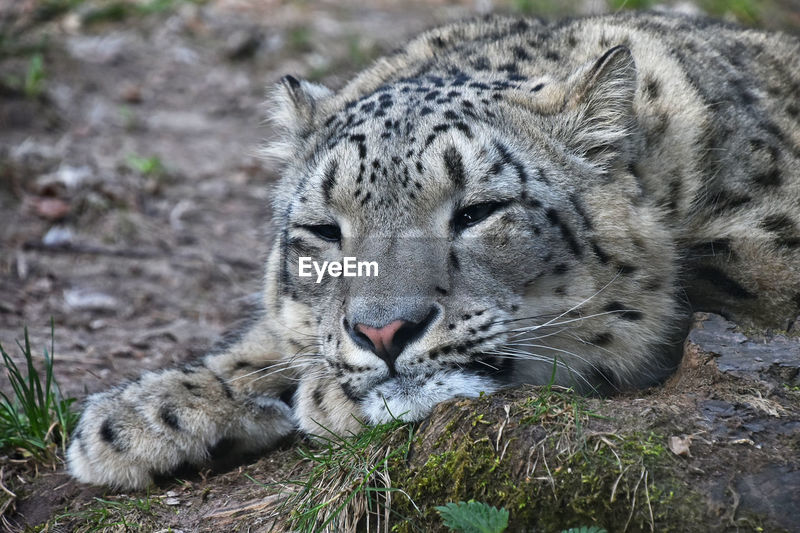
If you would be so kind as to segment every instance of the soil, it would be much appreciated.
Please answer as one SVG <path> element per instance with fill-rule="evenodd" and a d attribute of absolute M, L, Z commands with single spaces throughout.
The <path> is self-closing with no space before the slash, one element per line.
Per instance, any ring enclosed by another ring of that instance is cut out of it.
<path fill-rule="evenodd" d="M 57 13 L 44 13 L 42 1 L 23 0 L 0 8 L 0 341 L 10 353 L 26 326 L 38 358 L 50 341 L 50 321 L 55 325 L 56 374 L 65 395 L 80 398 L 149 369 L 174 365 L 203 353 L 221 333 L 249 314 L 258 291 L 262 261 L 271 241 L 269 185 L 277 178 L 277 168 L 256 156 L 260 141 L 272 135 L 263 120 L 266 89 L 286 72 L 339 86 L 359 68 L 422 29 L 489 9 L 491 2 L 327 2 L 323 3 L 232 0 L 162 2 L 166 8 L 148 12 L 127 10 L 123 21 L 102 6 L 134 4 L 85 1 Z M 720 317 L 699 317 L 679 373 L 662 388 L 608 401 L 591 400 L 591 409 L 614 418 L 607 428 L 592 417 L 590 430 L 625 435 L 653 432 L 661 438 L 678 437 L 692 455 L 677 455 L 676 483 L 692 487 L 706 499 L 693 502 L 705 520 L 717 509 L 716 530 L 764 524 L 800 532 L 800 522 L 785 509 L 800 508 L 800 412 L 797 388 L 800 351 L 796 338 L 763 332 L 738 332 Z M 107 520 L 137 523 L 144 530 L 212 531 L 268 528 L 277 504 L 276 485 L 309 472 L 291 440 L 263 458 L 222 471 L 191 474 L 181 484 L 169 479 L 149 493 L 150 509 L 122 509 Z M 98 501 L 126 502 L 126 496 L 76 484 L 61 469 L 32 472 L 6 458 L 8 468 L 2 482 L 19 494 L 10 524 L 66 531 L 85 526 Z M 487 408 L 487 432 L 505 419 L 503 405 L 521 405 L 536 392 L 522 389 L 488 400 L 445 403 L 419 431 L 414 447 L 418 462 L 399 467 L 398 475 L 412 485 L 432 451 L 428 441 L 449 449 L 443 431 L 467 409 Z M 799 31 L 800 10 L 790 2 L 770 2 L 760 25 Z M 548 15 L 604 8 L 595 1 L 548 6 Z M 42 81 L 24 84 L 36 53 L 42 58 Z M 507 434 L 519 437 L 521 409 Z M 445 500 L 422 502 L 427 513 Z M 503 12 L 526 3 L 495 4 Z"/>

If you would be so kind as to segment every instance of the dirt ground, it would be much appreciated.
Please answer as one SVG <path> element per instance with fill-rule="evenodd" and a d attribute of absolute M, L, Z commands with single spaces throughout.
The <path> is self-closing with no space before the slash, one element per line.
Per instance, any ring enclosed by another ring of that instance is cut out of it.
<path fill-rule="evenodd" d="M 37 354 L 49 343 L 51 317 L 55 325 L 56 373 L 65 395 L 80 398 L 149 369 L 180 363 L 206 350 L 222 332 L 247 315 L 259 286 L 261 263 L 271 240 L 269 221 L 270 184 L 277 178 L 275 167 L 255 155 L 261 141 L 271 135 L 263 104 L 266 88 L 287 72 L 337 86 L 372 59 L 425 27 L 491 10 L 555 15 L 609 10 L 603 1 L 543 2 L 442 1 L 396 2 L 237 0 L 134 2 L 11 0 L 0 4 L 0 343 L 9 350 L 27 326 Z M 259 462 L 207 479 L 196 476 L 183 485 L 167 484 L 154 498 L 158 513 L 141 512 L 147 531 L 170 527 L 190 531 L 245 526 L 235 520 L 248 515 L 247 527 L 264 528 L 254 517 L 269 504 L 268 492 L 241 474 L 246 470 L 255 479 L 278 481 L 303 470 L 290 443 Z M 97 497 L 118 498 L 102 490 L 78 486 L 59 471 L 16 481 L 22 496 L 13 519 L 20 527 L 45 524 L 53 530 L 70 530 L 85 517 L 53 521 L 54 516 L 77 510 Z M 749 24 L 800 32 L 800 6 L 793 0 L 760 3 L 740 2 L 720 13 Z M 800 448 L 783 443 L 780 449 L 798 455 Z M 713 385 L 707 385 L 704 399 L 713 400 Z"/>

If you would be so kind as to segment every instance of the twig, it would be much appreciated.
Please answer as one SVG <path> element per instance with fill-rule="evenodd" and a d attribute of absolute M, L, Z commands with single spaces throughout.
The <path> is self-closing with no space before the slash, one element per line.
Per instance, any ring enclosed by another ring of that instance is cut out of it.
<path fill-rule="evenodd" d="M 40 241 L 31 240 L 23 243 L 22 250 L 32 250 L 55 253 L 65 253 L 95 255 L 100 255 L 130 258 L 153 258 L 166 256 L 163 252 L 155 250 L 138 250 L 119 248 L 114 248 L 72 243 L 66 243 L 51 245 L 45 244 Z"/>
<path fill-rule="evenodd" d="M 0 467 L 0 490 L 1 490 L 10 496 L 11 496 L 12 499 L 16 499 L 17 495 L 7 488 L 3 483 L 4 473 L 4 468 L 6 467 Z"/>
<path fill-rule="evenodd" d="M 241 258 L 227 256 L 219 254 L 204 254 L 196 252 L 184 253 L 172 253 L 152 248 L 146 249 L 115 248 L 75 243 L 65 243 L 53 245 L 48 245 L 36 240 L 23 242 L 22 249 L 51 253 L 79 254 L 107 256 L 134 259 L 158 259 L 163 258 L 189 260 L 200 260 L 208 262 L 218 262 L 225 263 L 231 266 L 250 269 L 258 268 L 260 263 Z"/>
<path fill-rule="evenodd" d="M 622 531 L 627 531 L 629 525 L 634 513 L 636 506 L 636 495 L 638 491 L 639 486 L 647 471 L 643 465 L 642 467 L 641 475 L 633 489 L 631 507 L 629 515 L 624 527 Z"/>
<path fill-rule="evenodd" d="M 498 432 L 495 445 L 495 451 L 498 452 L 500 451 L 500 443 L 503 431 L 509 421 L 510 415 L 510 407 L 507 403 L 504 407 L 506 416 L 499 429 Z"/>

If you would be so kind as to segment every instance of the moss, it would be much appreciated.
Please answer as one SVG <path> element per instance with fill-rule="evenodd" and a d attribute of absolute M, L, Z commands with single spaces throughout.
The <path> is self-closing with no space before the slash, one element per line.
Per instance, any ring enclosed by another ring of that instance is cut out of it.
<path fill-rule="evenodd" d="M 445 427 L 441 435 L 434 444 L 434 448 L 439 448 L 445 443 L 449 441 L 453 438 L 453 430 L 457 427 L 459 420 L 455 418 L 452 418 Z"/>
<path fill-rule="evenodd" d="M 577 420 L 570 420 L 570 413 L 585 417 L 587 412 L 577 410 L 570 394 L 549 398 L 545 409 L 540 398 L 514 404 L 512 408 L 527 425 L 542 419 L 547 437 L 534 446 L 518 437 L 526 425 L 519 424 L 507 429 L 511 442 L 503 454 L 503 445 L 497 446 L 496 434 L 505 416 L 491 410 L 474 409 L 482 414 L 468 418 L 466 424 L 456 425 L 452 421 L 465 419 L 455 414 L 436 441 L 436 447 L 445 449 L 431 454 L 419 464 L 408 464 L 398 459 L 389 466 L 395 485 L 405 491 L 421 510 L 421 515 L 415 512 L 409 501 L 397 501 L 392 508 L 401 516 L 410 517 L 394 525 L 394 531 L 444 530 L 433 506 L 472 499 L 509 510 L 511 515 L 509 530 L 534 527 L 538 530 L 549 531 L 572 526 L 596 524 L 611 530 L 650 530 L 653 522 L 660 531 L 685 530 L 692 524 L 702 523 L 695 494 L 669 473 L 676 459 L 666 451 L 664 437 L 654 432 L 636 433 L 622 437 L 612 435 L 580 437 Z"/>
<path fill-rule="evenodd" d="M 418 529 L 418 524 L 426 523 L 432 525 L 440 522 L 433 506 L 450 502 L 465 501 L 473 498 L 480 501 L 490 502 L 497 492 L 495 486 L 505 486 L 501 471 L 497 469 L 497 462 L 494 450 L 487 439 L 482 439 L 477 442 L 466 441 L 455 449 L 430 455 L 420 469 L 412 470 L 396 463 L 390 466 L 397 486 L 404 490 L 423 512 L 423 516 L 394 525 L 396 531 L 413 531 Z M 401 515 L 414 516 L 412 509 L 402 507 L 397 510 Z M 406 502 L 398 502 L 399 507 Z"/>
<path fill-rule="evenodd" d="M 370 429 L 341 448 L 343 459 L 323 454 L 316 477 L 308 481 L 308 486 L 330 485 L 330 479 L 340 480 L 320 499 L 315 491 L 305 505 L 332 504 L 331 496 L 360 504 L 347 504 L 349 516 L 357 520 L 366 507 L 372 514 L 383 513 L 389 504 L 393 532 L 442 531 L 446 529 L 434 507 L 453 502 L 474 500 L 510 511 L 509 531 L 558 531 L 571 527 L 598 525 L 610 531 L 706 531 L 731 519 L 720 516 L 719 505 L 709 504 L 703 484 L 686 472 L 685 460 L 674 455 L 667 449 L 667 425 L 642 420 L 637 411 L 619 407 L 616 400 L 585 399 L 563 390 L 545 387 L 443 404 L 413 432 L 402 424 L 392 430 Z M 758 518 L 735 510 L 735 523 L 747 527 L 762 527 Z M 393 494 L 392 498 L 374 498 L 375 494 Z M 362 473 L 355 477 L 352 471 L 356 464 Z M 385 473 L 372 478 L 378 470 Z"/>

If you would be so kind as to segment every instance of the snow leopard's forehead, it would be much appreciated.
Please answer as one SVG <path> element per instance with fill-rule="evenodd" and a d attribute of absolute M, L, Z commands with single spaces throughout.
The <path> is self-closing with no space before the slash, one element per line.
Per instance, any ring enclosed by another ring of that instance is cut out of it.
<path fill-rule="evenodd" d="M 504 91 L 514 88 L 517 84 L 504 79 L 489 82 L 477 81 L 461 71 L 446 77 L 432 75 L 401 79 L 382 86 L 358 100 L 350 102 L 341 110 L 327 119 L 324 125 L 329 129 L 328 148 L 346 140 L 360 143 L 359 133 L 370 136 L 369 142 L 391 147 L 400 139 L 409 150 L 397 150 L 406 158 L 411 158 L 423 152 L 440 136 L 448 132 L 459 132 L 468 138 L 473 136 L 469 123 L 482 118 L 492 118 L 492 105 L 502 99 Z"/>
<path fill-rule="evenodd" d="M 326 205 L 359 216 L 369 210 L 405 214 L 409 206 L 428 209 L 457 193 L 468 194 L 476 189 L 501 189 L 518 181 L 517 176 L 505 176 L 497 170 L 498 161 L 509 158 L 511 138 L 490 125 L 506 90 L 515 88 L 514 84 L 506 79 L 490 82 L 479 82 L 462 73 L 446 77 L 431 75 L 394 81 L 357 100 L 351 102 L 325 120 L 318 134 L 314 156 L 307 170 L 310 178 L 296 197 L 309 199 L 311 208 Z M 480 174 L 493 176 L 491 182 L 473 179 Z"/>

